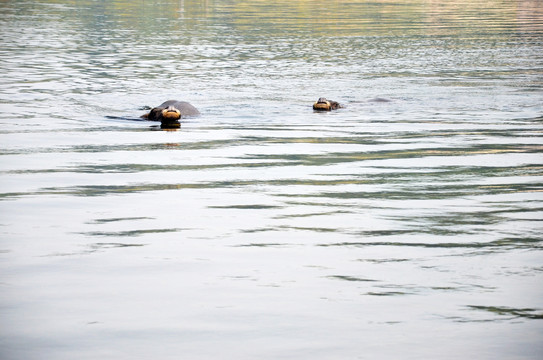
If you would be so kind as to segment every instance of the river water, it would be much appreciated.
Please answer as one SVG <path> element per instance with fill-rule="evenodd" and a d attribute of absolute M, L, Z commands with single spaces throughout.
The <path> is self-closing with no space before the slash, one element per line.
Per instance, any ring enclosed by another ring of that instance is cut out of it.
<path fill-rule="evenodd" d="M 539 1 L 415 1 L 236 1 L 127 1 L 4 1 L 0 2 L 0 127 L 0 358 L 5 359 L 466 359 L 534 359 L 543 357 L 543 4 Z M 137 120 L 144 106 L 155 106 L 169 99 L 189 101 L 201 111 L 201 117 L 185 120 L 178 131 L 163 131 L 154 123 Z M 339 101 L 345 107 L 330 113 L 314 113 L 310 105 L 321 96 Z"/>

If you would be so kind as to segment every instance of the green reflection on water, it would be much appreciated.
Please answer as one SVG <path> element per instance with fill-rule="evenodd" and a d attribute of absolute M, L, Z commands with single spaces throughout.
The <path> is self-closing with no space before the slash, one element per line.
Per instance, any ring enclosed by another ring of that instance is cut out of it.
<path fill-rule="evenodd" d="M 352 276 L 342 275 L 331 275 L 326 277 L 329 277 L 327 278 L 355 282 L 375 282 L 379 280 L 361 278 Z"/>
<path fill-rule="evenodd" d="M 88 236 L 111 237 L 135 237 L 147 234 L 153 234 L 175 232 L 179 232 L 186 229 L 176 228 L 169 228 L 165 229 L 142 229 L 138 230 L 118 231 L 109 232 L 105 231 L 95 231 L 85 232 L 79 233 Z"/>
<path fill-rule="evenodd" d="M 402 247 L 431 248 L 449 248 L 478 249 L 500 250 L 521 249 L 531 249 L 536 250 L 543 249 L 543 238 L 506 238 L 498 240 L 486 242 L 430 242 L 426 243 L 416 242 L 389 242 L 385 241 L 351 242 L 347 242 L 320 244 L 318 246 L 329 247 L 334 247 L 338 246 L 343 247 L 362 247 L 379 246 Z M 380 237 L 382 236 L 425 232 L 424 230 L 420 231 L 413 230 L 404 232 L 400 231 L 386 232 L 362 232 L 360 235 L 367 237 L 376 236 Z"/>
<path fill-rule="evenodd" d="M 192 189 L 213 189 L 258 186 L 266 185 L 283 189 L 289 186 L 319 187 L 326 186 L 326 189 L 320 189 L 314 192 L 296 193 L 275 193 L 275 195 L 287 198 L 371 199 L 442 199 L 475 195 L 492 195 L 543 191 L 543 185 L 536 183 L 479 184 L 466 181 L 471 178 L 475 181 L 481 178 L 524 176 L 541 176 L 542 166 L 527 164 L 514 167 L 446 167 L 430 169 L 403 169 L 375 174 L 347 174 L 327 175 L 341 178 L 337 179 L 263 179 L 206 181 L 190 183 L 150 183 L 119 185 L 92 185 L 43 188 L 33 192 L 9 192 L 0 194 L 0 199 L 7 199 L 16 197 L 55 194 L 82 196 L 102 196 L 110 194 L 123 194 L 153 191 Z M 161 165 L 125 164 L 118 167 L 119 172 L 137 172 L 155 170 L 198 170 L 215 168 L 258 167 L 258 164 L 235 164 L 193 165 Z M 85 172 L 95 173 L 115 171 L 116 165 L 85 165 L 80 168 Z M 389 189 L 358 188 L 346 190 L 336 189 L 342 185 L 379 186 L 395 185 Z M 475 220 L 457 219 L 457 221 L 466 223 Z M 330 161 L 319 165 L 334 163 L 341 160 Z M 304 157 L 295 155 L 301 162 Z M 63 169 L 52 172 L 67 172 Z M 287 166 L 285 163 L 278 166 Z M 485 222 L 491 221 L 489 217 Z M 284 156 L 290 158 L 290 154 Z"/>
<path fill-rule="evenodd" d="M 80 22 L 87 29 L 113 27 L 145 33 L 159 30 L 171 32 L 176 30 L 195 31 L 212 29 L 217 32 L 226 30 L 251 33 L 257 36 L 262 33 L 282 36 L 286 33 L 296 32 L 316 36 L 334 36 L 385 34 L 424 34 L 438 36 L 464 31 L 493 33 L 514 30 L 518 27 L 530 27 L 531 15 L 542 11 L 537 1 L 514 1 L 494 0 L 483 2 L 460 1 L 430 2 L 422 0 L 388 1 L 356 1 L 340 0 L 331 2 L 322 0 L 310 1 L 299 1 L 281 0 L 271 3 L 267 1 L 223 1 L 175 0 L 156 2 L 119 0 L 109 1 L 76 1 L 49 0 L 37 3 L 13 1 L 4 2 L 2 8 L 9 13 L 23 10 L 36 16 L 45 11 L 51 15 L 50 21 Z"/>
<path fill-rule="evenodd" d="M 541 312 L 541 309 L 525 308 L 517 308 L 493 306 L 468 305 L 468 308 L 472 310 L 484 311 L 492 313 L 501 317 L 504 317 L 510 320 L 517 318 L 529 319 L 538 320 L 543 319 L 543 312 Z"/>

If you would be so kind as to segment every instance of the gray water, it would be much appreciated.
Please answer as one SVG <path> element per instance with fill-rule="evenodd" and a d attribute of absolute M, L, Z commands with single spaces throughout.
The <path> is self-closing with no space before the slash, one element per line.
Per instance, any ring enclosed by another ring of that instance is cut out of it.
<path fill-rule="evenodd" d="M 0 3 L 0 359 L 511 359 L 540 359 L 543 355 L 543 7 L 542 1 L 291 1 L 127 1 L 6 1 Z M 203 115 L 184 121 L 179 131 L 163 131 L 154 123 L 137 120 L 144 106 L 155 106 L 168 99 L 190 101 Z M 314 113 L 310 105 L 322 96 L 338 101 L 346 107 L 330 113 Z"/>

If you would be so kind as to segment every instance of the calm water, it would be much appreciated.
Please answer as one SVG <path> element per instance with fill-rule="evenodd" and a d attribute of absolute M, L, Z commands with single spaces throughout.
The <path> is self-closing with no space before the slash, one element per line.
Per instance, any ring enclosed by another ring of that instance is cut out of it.
<path fill-rule="evenodd" d="M 541 1 L 291 1 L 97 1 L 5 1 L 0 2 L 0 323 L 0 359 L 8 359 L 527 359 L 543 357 L 543 5 Z M 202 117 L 185 121 L 179 131 L 161 131 L 154 123 L 124 120 L 142 115 L 141 106 L 155 106 L 168 99 L 188 100 L 202 111 Z M 313 113 L 311 103 L 323 95 L 346 105 L 334 113 Z"/>

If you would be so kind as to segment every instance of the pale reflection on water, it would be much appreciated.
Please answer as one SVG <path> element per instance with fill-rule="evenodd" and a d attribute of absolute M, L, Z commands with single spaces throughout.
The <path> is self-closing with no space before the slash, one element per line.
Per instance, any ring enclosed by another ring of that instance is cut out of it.
<path fill-rule="evenodd" d="M 542 178 L 543 82 L 543 9 L 539 1 L 442 2 L 422 1 L 179 1 L 139 2 L 121 1 L 5 1 L 1 3 L 0 172 L 0 358 L 5 359 L 180 359 L 305 359 L 424 358 L 533 359 L 543 356 Z M 154 124 L 136 120 L 149 107 L 172 98 L 189 101 L 201 110 L 201 117 L 184 121 L 179 131 L 162 131 Z M 339 101 L 346 107 L 332 113 L 314 113 L 310 105 L 321 95 Z"/>

